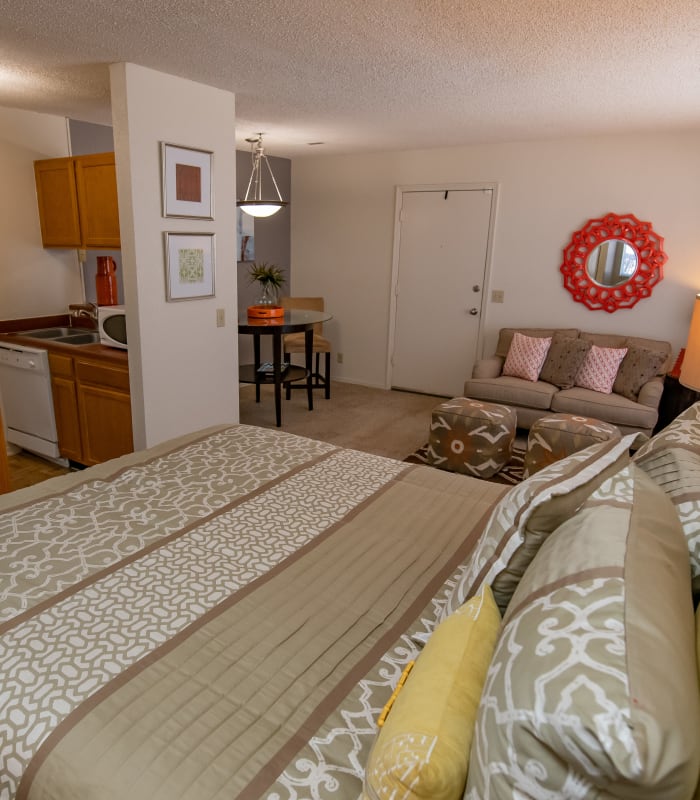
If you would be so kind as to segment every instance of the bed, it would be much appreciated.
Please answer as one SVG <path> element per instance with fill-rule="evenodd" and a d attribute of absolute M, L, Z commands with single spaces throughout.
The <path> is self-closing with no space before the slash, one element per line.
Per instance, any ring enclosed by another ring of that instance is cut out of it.
<path fill-rule="evenodd" d="M 496 501 L 505 493 L 505 486 L 351 450 L 273 430 L 238 424 L 213 428 L 0 498 L 0 800 L 113 800 L 293 798 L 356 798 L 361 794 L 364 763 L 376 733 L 376 718 L 407 662 L 417 656 L 421 635 L 429 634 Z"/>

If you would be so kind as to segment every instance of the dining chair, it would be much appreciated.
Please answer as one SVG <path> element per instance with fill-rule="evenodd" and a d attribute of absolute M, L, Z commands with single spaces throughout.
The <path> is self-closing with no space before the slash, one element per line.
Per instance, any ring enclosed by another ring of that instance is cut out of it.
<path fill-rule="evenodd" d="M 315 355 L 315 370 L 312 374 L 313 388 L 325 388 L 325 399 L 330 399 L 331 347 L 330 341 L 322 335 L 323 323 L 314 324 L 312 351 Z M 295 297 L 287 296 L 279 298 L 280 305 L 286 309 L 324 311 L 324 299 L 320 297 Z M 283 336 L 283 352 L 285 361 L 291 364 L 291 355 L 296 353 L 305 354 L 305 333 L 291 333 Z M 295 384 L 288 382 L 286 386 L 286 397 L 290 398 L 292 388 L 306 388 L 302 382 Z M 325 368 L 324 375 L 320 373 L 320 353 L 325 353 Z"/>

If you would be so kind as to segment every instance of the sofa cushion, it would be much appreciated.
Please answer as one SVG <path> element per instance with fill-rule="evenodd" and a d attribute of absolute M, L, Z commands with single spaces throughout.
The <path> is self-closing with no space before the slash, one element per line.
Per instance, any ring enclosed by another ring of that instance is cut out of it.
<path fill-rule="evenodd" d="M 507 356 L 514 333 L 517 332 L 530 337 L 538 337 L 551 338 L 556 341 L 559 338 L 577 338 L 579 335 L 579 330 L 574 328 L 568 329 L 534 328 L 504 328 L 499 331 L 498 342 L 496 348 L 495 355 L 505 358 Z"/>
<path fill-rule="evenodd" d="M 611 393 L 620 365 L 627 352 L 627 348 L 608 348 L 591 345 L 576 375 L 574 383 L 578 386 L 607 394 Z"/>
<path fill-rule="evenodd" d="M 490 584 L 500 609 L 505 610 L 521 577 L 548 535 L 574 512 L 595 489 L 608 477 L 618 472 L 629 459 L 629 450 L 638 435 L 630 434 L 622 439 L 605 441 L 587 447 L 543 469 L 509 490 L 496 505 L 468 563 L 447 599 L 444 614 L 451 613 L 484 584 Z"/>
<path fill-rule="evenodd" d="M 502 376 L 495 379 L 469 379 L 465 381 L 464 388 L 465 397 L 513 406 L 522 406 L 539 409 L 548 410 L 557 391 L 557 387 L 541 381 L 533 382 L 507 376 Z"/>
<path fill-rule="evenodd" d="M 590 347 L 590 343 L 578 338 L 559 338 L 551 344 L 544 364 L 540 373 L 540 380 L 547 382 L 561 388 L 569 388 L 573 387 L 576 375 Z"/>
<path fill-rule="evenodd" d="M 663 340 L 658 340 L 639 337 L 630 337 L 626 338 L 624 346 L 641 348 L 647 350 L 664 352 L 668 356 L 666 361 L 660 368 L 658 375 L 663 375 L 672 369 L 674 362 L 674 354 L 670 342 Z"/>
<path fill-rule="evenodd" d="M 613 391 L 633 401 L 637 401 L 641 387 L 657 374 L 667 361 L 668 353 L 657 350 L 651 350 L 630 345 L 617 373 L 613 386 Z"/>
<path fill-rule="evenodd" d="M 626 347 L 626 343 L 628 337 L 624 335 L 601 333 L 581 332 L 579 337 L 594 345 L 605 348 L 621 348 Z"/>
<path fill-rule="evenodd" d="M 551 337 L 531 337 L 515 332 L 503 368 L 503 375 L 520 378 L 533 382 L 538 379 L 540 371 L 545 360 L 551 343 Z"/>
<path fill-rule="evenodd" d="M 614 393 L 606 394 L 592 390 L 574 386 L 572 389 L 561 390 L 552 397 L 551 410 L 560 413 L 581 414 L 591 417 L 604 420 L 613 424 L 651 430 L 657 421 L 658 415 L 657 409 L 637 403 Z"/>
<path fill-rule="evenodd" d="M 395 698 L 370 753 L 365 771 L 363 798 L 383 798 L 459 800 L 463 794 L 478 704 L 500 627 L 501 618 L 489 588 L 485 586 L 483 591 L 438 626 L 422 651 L 402 688 Z"/>
<path fill-rule="evenodd" d="M 700 767 L 700 698 L 694 646 L 695 638 L 687 552 L 675 511 L 662 491 L 636 466 L 630 465 L 603 484 L 577 513 L 548 538 L 523 577 L 509 606 L 481 699 L 470 761 L 465 799 L 480 800 L 487 797 L 568 798 L 604 797 L 643 800 L 681 800 L 692 796 Z"/>

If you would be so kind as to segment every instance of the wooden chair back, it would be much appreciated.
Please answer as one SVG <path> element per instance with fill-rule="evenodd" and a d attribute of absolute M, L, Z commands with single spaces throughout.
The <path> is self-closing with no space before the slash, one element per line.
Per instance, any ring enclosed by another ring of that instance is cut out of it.
<path fill-rule="evenodd" d="M 324 297 L 299 297 L 285 296 L 280 298 L 279 302 L 282 307 L 286 309 L 325 311 L 324 301 Z M 321 322 L 314 325 L 314 333 L 320 336 L 322 335 L 323 325 Z"/>

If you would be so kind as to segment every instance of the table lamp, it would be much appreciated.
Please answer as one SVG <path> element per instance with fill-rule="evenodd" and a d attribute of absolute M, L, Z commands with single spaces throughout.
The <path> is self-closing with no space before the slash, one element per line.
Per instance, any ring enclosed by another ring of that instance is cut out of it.
<path fill-rule="evenodd" d="M 695 391 L 700 391 L 700 293 L 696 295 L 690 327 L 683 361 L 680 372 L 679 381 L 683 386 Z"/>

